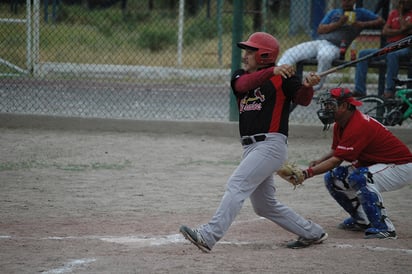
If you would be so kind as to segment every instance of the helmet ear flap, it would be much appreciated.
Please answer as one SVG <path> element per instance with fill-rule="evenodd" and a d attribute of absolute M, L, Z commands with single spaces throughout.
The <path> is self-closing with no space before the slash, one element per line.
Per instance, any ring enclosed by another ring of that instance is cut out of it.
<path fill-rule="evenodd" d="M 256 54 L 255 57 L 257 63 L 262 64 L 274 64 L 276 60 L 276 56 L 273 55 L 275 54 L 268 52 L 264 52 L 262 53 L 263 50 L 259 49 Z"/>
<path fill-rule="evenodd" d="M 260 58 L 265 59 L 269 58 L 269 53 L 262 53 L 261 55 L 260 53 Z"/>

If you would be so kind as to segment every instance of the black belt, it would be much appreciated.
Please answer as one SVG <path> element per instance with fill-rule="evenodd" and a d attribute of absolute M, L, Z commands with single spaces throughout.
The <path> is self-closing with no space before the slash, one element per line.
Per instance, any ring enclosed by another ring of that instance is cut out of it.
<path fill-rule="evenodd" d="M 246 137 L 242 137 L 241 142 L 242 145 L 248 145 L 252 144 L 256 142 L 264 141 L 266 139 L 266 135 L 256 135 L 254 136 Z"/>

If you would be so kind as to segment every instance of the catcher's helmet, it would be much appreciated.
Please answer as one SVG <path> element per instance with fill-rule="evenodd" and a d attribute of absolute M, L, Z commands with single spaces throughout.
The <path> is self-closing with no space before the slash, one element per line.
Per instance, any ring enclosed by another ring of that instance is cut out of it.
<path fill-rule="evenodd" d="M 277 39 L 271 35 L 267 33 L 263 32 L 256 32 L 249 36 L 247 41 L 237 43 L 238 47 L 243 49 L 247 49 L 256 50 L 255 58 L 257 63 L 263 65 L 268 65 L 275 64 L 279 51 L 279 43 Z"/>
<path fill-rule="evenodd" d="M 335 107 L 339 105 L 344 102 L 346 102 L 350 104 L 354 107 L 362 105 L 362 102 L 358 101 L 353 97 L 353 93 L 347 88 L 343 88 L 337 87 L 339 88 L 334 88 L 327 92 L 319 96 L 318 104 L 321 104 L 321 108 L 317 112 L 318 117 L 324 125 L 324 130 L 329 128 L 330 124 L 334 123 L 335 117 Z"/>

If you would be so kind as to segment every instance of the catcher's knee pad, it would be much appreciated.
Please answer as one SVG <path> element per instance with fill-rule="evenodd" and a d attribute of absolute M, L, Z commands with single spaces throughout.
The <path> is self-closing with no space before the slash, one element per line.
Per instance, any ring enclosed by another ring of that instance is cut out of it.
<path fill-rule="evenodd" d="M 346 179 L 348 175 L 348 166 L 339 166 L 332 170 L 332 175 L 333 173 L 334 178 L 338 179 L 338 180 L 346 182 Z"/>
<path fill-rule="evenodd" d="M 324 176 L 325 185 L 328 191 L 331 195 L 345 211 L 349 213 L 352 217 L 358 220 L 362 219 L 358 215 L 357 210 L 360 204 L 356 196 L 352 198 L 349 195 L 347 191 L 350 188 L 346 181 L 346 177 L 348 173 L 347 167 L 339 167 L 335 169 L 326 173 Z"/>
<path fill-rule="evenodd" d="M 379 194 L 376 189 L 372 187 L 368 187 L 368 183 L 373 183 L 372 175 L 367 168 L 357 168 L 353 173 L 348 176 L 348 181 L 351 187 L 357 191 L 356 193 L 360 203 L 366 215 L 373 227 L 385 230 L 388 228 L 385 222 L 386 217 L 383 213 L 384 206 L 383 208 L 382 200 Z"/>
<path fill-rule="evenodd" d="M 338 166 L 338 167 L 328 172 L 324 175 L 324 179 L 326 186 L 329 191 L 329 192 L 338 191 L 344 191 L 349 189 L 349 185 L 347 182 L 348 170 L 348 166 Z"/>
<path fill-rule="evenodd" d="M 324 177 L 325 183 L 330 186 L 336 189 L 341 191 L 349 189 L 349 185 L 347 182 L 348 170 L 348 166 L 339 166 L 334 169 L 326 173 Z"/>
<path fill-rule="evenodd" d="M 365 186 L 367 182 L 369 182 L 373 183 L 372 179 L 372 175 L 366 167 L 362 167 L 354 170 L 348 177 L 348 182 L 351 188 L 355 189 L 357 191 L 361 188 Z"/>

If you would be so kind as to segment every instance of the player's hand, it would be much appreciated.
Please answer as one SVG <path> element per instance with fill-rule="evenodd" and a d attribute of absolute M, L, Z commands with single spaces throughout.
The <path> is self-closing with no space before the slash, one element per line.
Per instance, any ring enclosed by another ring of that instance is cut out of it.
<path fill-rule="evenodd" d="M 295 69 L 293 66 L 286 64 L 282 64 L 284 65 L 276 66 L 274 67 L 273 72 L 274 75 L 280 75 L 284 78 L 288 78 L 294 75 L 295 73 Z"/>
<path fill-rule="evenodd" d="M 313 87 L 315 85 L 319 84 L 320 81 L 320 77 L 316 74 L 314 72 L 310 72 L 305 78 L 303 82 L 303 85 L 306 87 Z"/>
<path fill-rule="evenodd" d="M 345 15 L 343 15 L 339 18 L 338 22 L 340 25 L 341 26 L 345 25 L 348 21 L 349 17 Z"/>
<path fill-rule="evenodd" d="M 362 21 L 355 21 L 352 25 L 354 28 L 363 29 L 365 28 L 365 23 Z"/>

